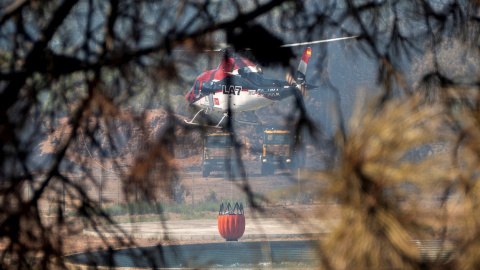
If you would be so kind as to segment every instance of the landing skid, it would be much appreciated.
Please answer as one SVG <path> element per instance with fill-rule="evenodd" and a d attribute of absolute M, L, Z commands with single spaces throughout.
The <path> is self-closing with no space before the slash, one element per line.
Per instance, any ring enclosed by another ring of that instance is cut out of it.
<path fill-rule="evenodd" d="M 199 123 L 192 122 L 190 121 L 184 120 L 186 124 L 192 125 L 205 127 L 209 127 L 214 128 L 221 129 L 225 128 L 223 126 L 215 125 L 216 126 L 212 125 L 207 125 Z"/>
<path fill-rule="evenodd" d="M 186 124 L 200 126 L 211 127 L 220 129 L 224 128 L 221 124 L 223 121 L 228 115 L 227 113 L 224 113 L 223 117 L 221 119 L 218 124 L 214 126 L 210 125 L 206 125 L 199 123 L 194 122 L 195 118 L 203 111 L 206 109 L 201 109 L 200 111 L 196 113 L 194 117 L 190 121 L 184 120 Z M 255 125 L 267 126 L 269 124 L 262 122 L 254 110 L 253 113 L 257 121 L 258 122 L 244 121 L 246 120 L 231 119 L 234 121 L 239 123 Z"/>
<path fill-rule="evenodd" d="M 220 129 L 224 128 L 221 124 L 223 121 L 228 115 L 227 113 L 224 114 L 222 118 L 217 125 L 214 126 L 210 125 L 206 125 L 199 123 L 193 122 L 196 117 L 203 111 L 205 110 L 203 109 L 200 110 L 200 111 L 196 113 L 194 117 L 190 121 L 184 120 L 186 124 L 200 126 L 216 128 Z"/>

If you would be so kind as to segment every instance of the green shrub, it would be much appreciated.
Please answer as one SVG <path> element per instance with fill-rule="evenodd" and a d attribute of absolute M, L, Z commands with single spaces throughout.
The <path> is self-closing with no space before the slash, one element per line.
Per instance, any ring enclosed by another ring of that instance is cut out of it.
<path fill-rule="evenodd" d="M 212 199 L 217 197 L 216 196 L 215 192 L 211 192 L 208 200 L 199 202 L 192 206 L 191 204 L 165 203 L 155 202 L 157 203 L 145 202 L 133 202 L 126 204 L 113 205 L 105 208 L 104 211 L 111 216 L 121 216 L 125 215 L 136 216 L 141 216 L 143 217 L 125 218 L 116 218 L 116 222 L 140 222 L 152 220 L 158 220 L 162 219 L 166 220 L 170 219 L 170 213 L 180 214 L 180 219 L 189 220 L 193 219 L 214 218 L 219 209 L 219 202 Z M 161 215 L 160 216 L 150 217 L 145 215 Z M 233 202 L 232 206 L 237 201 L 232 201 Z"/>
<path fill-rule="evenodd" d="M 214 190 L 210 189 L 210 193 L 205 198 L 205 202 L 218 202 L 218 200 L 216 192 Z"/>

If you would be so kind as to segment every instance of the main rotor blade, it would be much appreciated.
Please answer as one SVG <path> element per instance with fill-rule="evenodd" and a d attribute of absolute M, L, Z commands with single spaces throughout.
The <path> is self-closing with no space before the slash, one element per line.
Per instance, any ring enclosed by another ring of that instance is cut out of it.
<path fill-rule="evenodd" d="M 298 46 L 315 44 L 329 42 L 342 40 L 356 38 L 359 36 L 357 35 L 355 36 L 345 37 L 328 39 L 324 40 L 320 40 L 308 42 L 304 42 L 287 44 L 282 45 L 279 47 L 291 47 Z"/>
<path fill-rule="evenodd" d="M 342 40 L 351 39 L 359 37 L 357 34 L 356 36 L 342 37 L 323 40 L 319 40 L 307 42 L 293 43 L 281 45 L 280 48 L 287 48 L 291 47 L 307 45 L 323 43 L 330 42 L 338 41 Z M 217 48 L 211 49 L 205 49 L 199 51 L 210 52 L 226 52 L 224 51 L 230 48 L 230 46 L 224 43 L 221 43 L 219 47 L 218 45 Z M 171 51 L 195 51 L 195 49 L 174 49 Z M 253 50 L 250 48 L 243 48 L 243 50 L 248 51 Z"/>

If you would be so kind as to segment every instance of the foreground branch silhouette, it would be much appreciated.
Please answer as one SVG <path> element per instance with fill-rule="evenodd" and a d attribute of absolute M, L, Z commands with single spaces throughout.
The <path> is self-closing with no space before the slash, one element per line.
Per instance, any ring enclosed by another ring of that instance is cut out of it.
<path fill-rule="evenodd" d="M 359 36 L 344 46 L 348 66 L 356 62 L 372 65 L 375 79 L 362 101 L 359 89 L 342 89 L 331 75 L 330 48 L 320 44 L 312 80 L 322 88 L 305 103 L 293 102 L 293 109 L 283 108 L 284 122 L 292 123 L 297 134 L 307 133 L 312 148 L 322 153 L 323 167 L 309 169 L 303 182 L 322 204 L 339 204 L 340 225 L 319 246 L 323 268 L 417 269 L 422 268 L 478 268 L 479 221 L 475 211 L 478 205 L 479 157 L 478 45 L 479 26 L 477 1 L 344 1 L 175 1 L 73 0 L 29 1 L 16 0 L 0 4 L 0 264 L 3 269 L 66 268 L 64 258 L 68 236 L 80 234 L 82 228 L 110 224 L 121 230 L 102 203 L 103 177 L 115 177 L 118 187 L 117 202 L 163 205 L 167 202 L 184 203 L 187 191 L 180 178 L 183 170 L 177 159 L 191 157 L 198 153 L 205 128 L 186 126 L 180 118 L 191 117 L 183 96 L 198 72 L 216 58 L 202 50 L 215 50 L 221 42 L 238 51 L 252 50 L 247 53 L 262 65 L 287 68 L 296 51 L 276 49 L 282 44 L 343 36 Z M 271 198 L 252 189 L 242 155 L 237 154 L 242 180 L 236 183 L 253 213 L 261 213 L 266 205 L 273 204 Z M 414 242 L 420 239 L 436 239 L 453 244 L 454 253 L 425 262 Z M 136 241 L 123 232 L 125 237 L 113 240 L 100 235 L 103 249 L 134 246 Z M 334 120 L 323 122 L 312 115 L 321 109 L 334 114 Z M 233 136 L 237 149 L 244 147 L 240 138 Z M 228 123 L 229 132 L 240 132 L 234 123 Z M 333 101 L 325 100 L 326 92 L 334 95 Z M 345 100 L 356 100 L 357 104 L 344 104 Z M 257 133 L 250 126 L 246 132 Z M 162 111 L 154 116 L 152 110 Z"/>

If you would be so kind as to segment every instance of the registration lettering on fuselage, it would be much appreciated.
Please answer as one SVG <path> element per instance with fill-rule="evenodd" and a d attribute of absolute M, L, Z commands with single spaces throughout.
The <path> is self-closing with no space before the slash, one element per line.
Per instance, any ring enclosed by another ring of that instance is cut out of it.
<path fill-rule="evenodd" d="M 222 85 L 222 90 L 223 94 L 227 94 L 240 95 L 240 94 L 242 90 L 242 86 L 238 86 L 230 85 L 227 91 L 227 85 Z"/>

